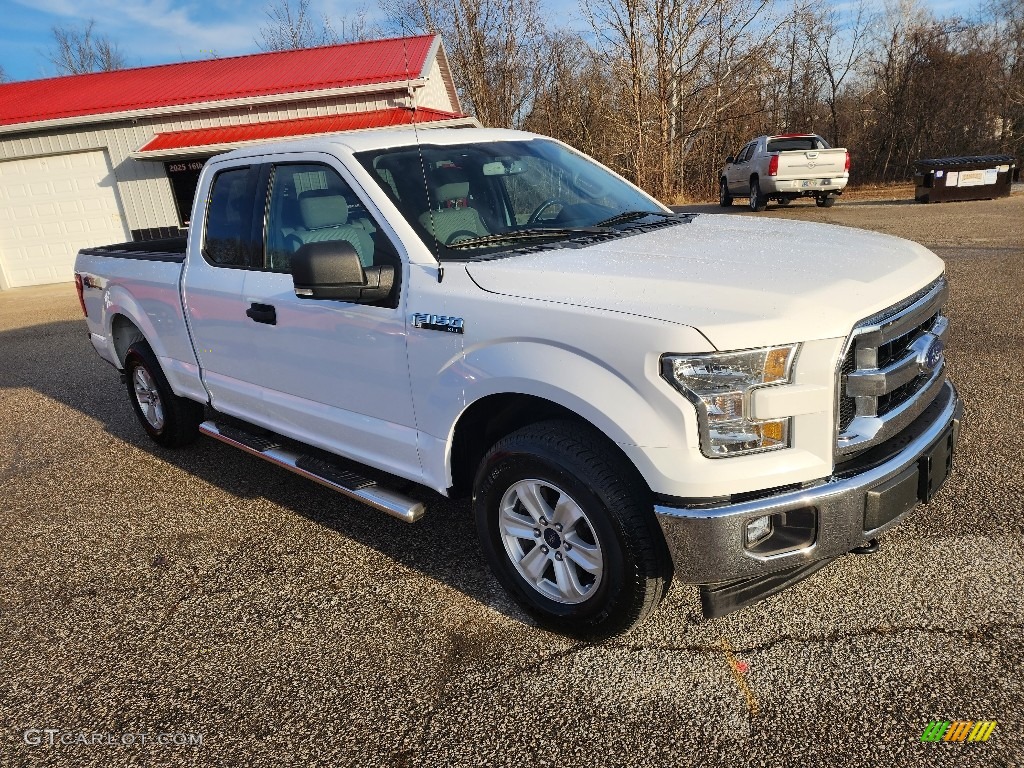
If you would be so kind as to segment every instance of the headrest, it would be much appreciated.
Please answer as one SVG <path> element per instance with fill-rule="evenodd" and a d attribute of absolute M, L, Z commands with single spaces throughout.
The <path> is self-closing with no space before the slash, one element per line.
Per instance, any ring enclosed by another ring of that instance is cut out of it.
<path fill-rule="evenodd" d="M 463 181 L 461 182 L 454 182 L 438 185 L 436 194 L 440 203 L 444 203 L 455 200 L 463 200 L 469 197 L 469 181 Z"/>
<path fill-rule="evenodd" d="M 310 230 L 339 226 L 348 223 L 348 205 L 343 195 L 338 194 L 329 190 L 310 190 L 301 194 L 298 199 L 300 211 L 304 226 Z"/>
<path fill-rule="evenodd" d="M 451 166 L 444 166 L 433 170 L 431 177 L 437 198 L 439 203 L 443 204 L 453 200 L 461 200 L 469 197 L 469 184 L 467 175 L 462 168 Z"/>

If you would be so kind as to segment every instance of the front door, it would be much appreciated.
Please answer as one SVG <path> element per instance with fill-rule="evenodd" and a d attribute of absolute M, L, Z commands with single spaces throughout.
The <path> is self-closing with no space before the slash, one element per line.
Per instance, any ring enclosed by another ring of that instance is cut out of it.
<path fill-rule="evenodd" d="M 291 254 L 307 243 L 344 240 L 353 246 L 365 266 L 392 264 L 402 276 L 402 263 L 393 244 L 337 169 L 324 162 L 287 162 L 273 166 L 266 216 L 264 264 L 247 274 L 243 291 L 245 303 L 262 313 L 251 327 L 255 353 L 259 358 L 265 425 L 276 432 L 342 455 L 348 455 L 392 473 L 415 480 L 421 477 L 406 351 L 406 333 L 400 278 L 389 300 L 372 305 L 297 297 L 294 291 L 289 262 Z"/>

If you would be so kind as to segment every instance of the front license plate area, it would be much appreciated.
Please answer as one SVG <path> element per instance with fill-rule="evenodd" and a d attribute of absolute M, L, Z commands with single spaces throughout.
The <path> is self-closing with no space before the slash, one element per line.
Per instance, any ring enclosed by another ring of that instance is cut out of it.
<path fill-rule="evenodd" d="M 918 497 L 923 502 L 929 502 L 939 490 L 947 478 L 951 468 L 955 441 L 954 427 L 951 425 L 931 448 L 919 461 L 919 480 Z"/>

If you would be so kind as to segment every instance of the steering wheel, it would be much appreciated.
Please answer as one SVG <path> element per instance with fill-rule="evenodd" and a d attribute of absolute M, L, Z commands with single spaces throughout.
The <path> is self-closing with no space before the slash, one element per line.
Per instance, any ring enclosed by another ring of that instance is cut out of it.
<path fill-rule="evenodd" d="M 560 205 L 564 207 L 566 205 L 563 200 L 556 198 L 549 198 L 540 204 L 531 214 L 528 219 L 527 224 L 530 225 L 536 224 L 540 219 L 543 212 L 548 208 L 554 205 Z"/>

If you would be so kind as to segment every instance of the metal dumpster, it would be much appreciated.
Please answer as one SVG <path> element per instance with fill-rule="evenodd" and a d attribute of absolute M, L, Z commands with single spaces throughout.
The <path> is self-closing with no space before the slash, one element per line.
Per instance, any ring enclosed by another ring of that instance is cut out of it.
<path fill-rule="evenodd" d="M 915 164 L 915 199 L 922 203 L 990 199 L 1009 196 L 1016 163 L 1015 157 L 1006 155 L 954 157 L 918 160 Z"/>

